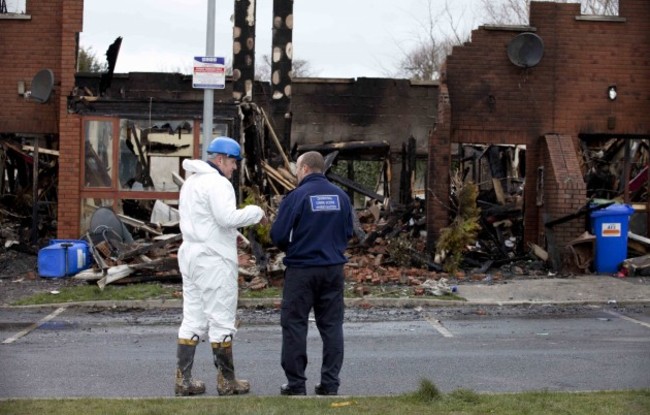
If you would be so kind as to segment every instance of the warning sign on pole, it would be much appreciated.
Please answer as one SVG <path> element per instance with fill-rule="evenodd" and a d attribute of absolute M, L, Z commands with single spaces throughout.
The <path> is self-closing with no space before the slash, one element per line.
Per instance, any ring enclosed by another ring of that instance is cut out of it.
<path fill-rule="evenodd" d="M 193 88 L 212 89 L 225 89 L 225 57 L 194 57 L 193 66 Z"/>

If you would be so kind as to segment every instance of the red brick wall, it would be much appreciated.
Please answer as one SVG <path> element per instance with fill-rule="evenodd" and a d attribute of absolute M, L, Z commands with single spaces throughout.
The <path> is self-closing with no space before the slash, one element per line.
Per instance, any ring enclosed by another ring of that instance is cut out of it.
<path fill-rule="evenodd" d="M 605 132 L 610 133 L 648 133 L 650 129 L 650 120 L 647 116 L 650 106 L 650 2 L 643 0 L 620 0 L 620 17 L 624 18 L 626 22 L 588 21 L 576 21 L 574 12 L 578 12 L 578 5 L 559 7 L 548 4 L 540 4 L 532 10 L 531 23 L 538 27 L 538 34 L 548 40 L 549 48 L 558 50 L 550 56 L 553 61 L 555 88 L 554 122 L 547 131 L 569 132 L 573 137 L 577 133 Z M 607 99 L 607 89 L 609 85 L 617 85 L 618 97 L 613 103 Z M 609 116 L 616 116 L 616 128 L 609 129 L 606 122 Z M 552 26 L 555 22 L 561 22 L 554 31 Z"/>
<path fill-rule="evenodd" d="M 59 181 L 58 236 L 64 238 L 79 236 L 79 203 L 78 199 L 80 154 L 79 145 L 80 133 L 78 117 L 67 115 L 67 97 L 74 86 L 74 77 L 76 62 L 77 34 L 82 30 L 83 0 L 40 1 L 26 0 L 26 15 L 31 17 L 27 19 L 0 19 L 0 106 L 0 133 L 31 134 L 51 134 L 59 138 L 60 164 Z M 56 83 L 48 102 L 43 104 L 27 101 L 17 93 L 18 81 L 26 81 L 26 90 L 31 90 L 31 80 L 37 72 L 46 68 L 52 69 Z"/>
<path fill-rule="evenodd" d="M 511 28 L 494 28 L 482 27 L 472 32 L 472 41 L 468 44 L 454 48 L 447 61 L 446 78 L 452 112 L 450 134 L 433 136 L 430 145 L 430 157 L 434 154 L 437 161 L 429 172 L 429 180 L 449 182 L 448 165 L 444 165 L 440 152 L 451 150 L 445 140 L 460 143 L 499 143 L 526 144 L 525 240 L 539 243 L 545 240 L 542 212 L 552 219 L 572 213 L 587 201 L 583 185 L 567 186 L 549 190 L 563 193 L 560 198 L 547 203 L 541 209 L 536 206 L 536 167 L 547 163 L 543 136 L 554 133 L 559 135 L 557 140 L 572 142 L 547 148 L 551 151 L 575 151 L 580 133 L 650 134 L 650 45 L 650 2 L 646 0 L 619 0 L 619 17 L 607 20 L 587 20 L 580 17 L 580 5 L 545 2 L 531 2 L 530 28 L 516 31 Z M 506 52 L 509 42 L 522 31 L 532 31 L 542 38 L 545 52 L 538 65 L 525 70 L 510 63 Z M 448 216 L 438 201 L 429 201 L 428 234 L 436 239 L 442 218 Z M 578 226 L 566 225 L 557 239 L 563 243 L 577 236 Z M 618 97 L 614 102 L 607 100 L 608 85 L 617 85 Z M 547 177 L 552 172 L 559 174 L 559 169 L 551 168 L 546 173 L 547 183 L 561 183 L 562 177 Z M 582 176 L 576 162 L 567 164 L 567 174 Z M 615 128 L 608 128 L 608 117 L 615 117 Z M 555 198 L 560 196 L 545 194 L 545 197 Z"/>
<path fill-rule="evenodd" d="M 61 50 L 63 6 L 66 2 L 51 2 L 28 0 L 26 4 L 26 13 L 31 19 L 0 19 L 0 82 L 0 133 L 56 133 L 58 128 L 57 124 L 58 100 L 62 91 L 56 87 L 48 103 L 42 104 L 27 101 L 17 93 L 18 81 L 25 81 L 26 90 L 31 90 L 31 80 L 38 71 L 49 67 L 54 73 L 56 82 L 61 81 Z"/>

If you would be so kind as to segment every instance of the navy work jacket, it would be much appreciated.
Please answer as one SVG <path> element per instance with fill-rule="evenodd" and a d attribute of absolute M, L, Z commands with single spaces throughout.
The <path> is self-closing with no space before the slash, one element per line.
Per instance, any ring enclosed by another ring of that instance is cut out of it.
<path fill-rule="evenodd" d="M 281 202 L 276 219 L 273 224 L 271 231 L 271 239 L 278 248 L 287 253 L 283 261 L 286 266 L 301 267 L 336 265 L 346 263 L 347 259 L 344 254 L 349 240 L 353 235 L 352 206 L 346 193 L 341 189 L 328 181 L 324 175 L 319 173 L 312 173 L 304 178 L 297 188 L 288 193 Z"/>

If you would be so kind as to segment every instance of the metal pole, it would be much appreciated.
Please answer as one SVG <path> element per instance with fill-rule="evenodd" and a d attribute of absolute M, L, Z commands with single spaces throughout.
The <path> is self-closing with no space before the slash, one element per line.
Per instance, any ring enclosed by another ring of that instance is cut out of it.
<path fill-rule="evenodd" d="M 646 235 L 650 235 L 650 162 L 649 160 L 648 165 L 649 167 L 647 172 L 646 193 Z M 650 139 L 647 140 L 648 148 L 650 151 Z"/>
<path fill-rule="evenodd" d="M 32 195 L 33 199 L 32 214 L 32 229 L 31 240 L 32 244 L 36 245 L 38 240 L 38 227 L 39 223 L 38 210 L 38 193 L 39 171 L 39 138 L 37 137 L 34 141 L 33 164 L 33 174 L 32 189 L 33 193 Z"/>
<path fill-rule="evenodd" d="M 203 138 L 202 143 L 202 158 L 205 158 L 207 148 L 207 144 L 212 139 L 213 121 L 214 91 L 212 89 L 206 88 L 204 91 L 203 126 L 203 130 L 202 134 Z M 207 24 L 206 37 L 206 57 L 214 57 L 215 41 L 215 13 L 216 9 L 215 4 L 215 0 L 208 0 Z"/>

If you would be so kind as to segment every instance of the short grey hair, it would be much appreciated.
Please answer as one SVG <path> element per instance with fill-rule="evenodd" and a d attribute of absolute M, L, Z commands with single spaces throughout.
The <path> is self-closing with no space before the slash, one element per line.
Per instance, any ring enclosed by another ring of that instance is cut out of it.
<path fill-rule="evenodd" d="M 325 164 L 323 156 L 319 152 L 315 151 L 310 151 L 305 153 L 300 156 L 300 160 L 302 164 L 307 166 L 311 172 L 318 173 L 323 173 L 325 168 Z"/>

